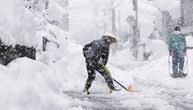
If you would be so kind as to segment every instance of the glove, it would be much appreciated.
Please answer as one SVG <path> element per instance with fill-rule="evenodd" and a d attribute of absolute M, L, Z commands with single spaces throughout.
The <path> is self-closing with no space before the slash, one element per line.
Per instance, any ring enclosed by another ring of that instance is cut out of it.
<path fill-rule="evenodd" d="M 102 65 L 103 63 L 103 61 L 101 57 L 98 62 L 99 65 Z"/>

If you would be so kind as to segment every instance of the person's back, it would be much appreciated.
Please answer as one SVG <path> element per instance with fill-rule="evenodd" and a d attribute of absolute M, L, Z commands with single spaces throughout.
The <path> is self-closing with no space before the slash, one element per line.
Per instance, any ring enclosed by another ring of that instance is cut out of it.
<path fill-rule="evenodd" d="M 186 44 L 185 35 L 183 34 L 179 31 L 174 31 L 170 36 L 169 47 L 170 51 L 172 51 L 174 53 L 179 53 L 187 51 L 186 50 Z"/>
<path fill-rule="evenodd" d="M 109 51 L 109 43 L 104 40 L 105 39 L 101 39 L 99 40 L 95 40 L 88 44 L 84 46 L 83 51 L 84 51 L 84 55 L 88 60 L 92 60 L 91 62 L 95 63 L 95 65 L 99 62 L 100 58 L 101 58 L 106 61 L 103 63 L 106 64 L 108 59 Z"/>

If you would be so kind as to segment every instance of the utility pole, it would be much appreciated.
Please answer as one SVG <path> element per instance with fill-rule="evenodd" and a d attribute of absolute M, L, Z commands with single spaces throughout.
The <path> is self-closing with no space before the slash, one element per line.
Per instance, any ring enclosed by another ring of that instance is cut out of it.
<path fill-rule="evenodd" d="M 133 55 L 137 60 L 138 50 L 138 44 L 140 36 L 140 32 L 138 24 L 138 0 L 133 0 L 133 9 L 135 12 L 135 23 L 133 27 Z"/>
<path fill-rule="evenodd" d="M 106 20 L 107 16 L 107 9 L 105 8 L 104 11 L 104 19 L 103 24 L 104 22 L 103 26 L 104 24 L 104 34 L 107 30 L 107 24 Z M 107 6 L 107 0 L 105 0 L 105 6 L 106 8 Z"/>
<path fill-rule="evenodd" d="M 111 0 L 111 15 L 112 13 L 111 18 L 112 25 L 111 30 L 114 35 L 116 32 L 116 17 L 115 19 L 116 15 L 114 4 L 114 2 L 115 1 Z"/>
<path fill-rule="evenodd" d="M 116 22 L 115 15 L 116 17 L 115 13 L 116 14 L 115 12 L 115 8 L 112 8 L 112 32 L 115 36 L 116 32 Z"/>
<path fill-rule="evenodd" d="M 184 26 L 184 15 L 185 17 L 184 9 L 184 0 L 182 0 L 180 1 L 181 9 L 181 15 L 180 19 L 181 17 L 182 26 Z"/>

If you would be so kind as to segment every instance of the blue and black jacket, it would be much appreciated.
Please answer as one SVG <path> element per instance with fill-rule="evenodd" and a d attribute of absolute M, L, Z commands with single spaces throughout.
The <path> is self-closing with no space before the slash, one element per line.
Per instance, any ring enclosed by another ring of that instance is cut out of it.
<path fill-rule="evenodd" d="M 169 44 L 169 51 L 173 53 L 185 53 L 186 51 L 186 42 L 185 38 L 186 34 L 183 34 L 179 31 L 175 31 L 170 35 Z"/>

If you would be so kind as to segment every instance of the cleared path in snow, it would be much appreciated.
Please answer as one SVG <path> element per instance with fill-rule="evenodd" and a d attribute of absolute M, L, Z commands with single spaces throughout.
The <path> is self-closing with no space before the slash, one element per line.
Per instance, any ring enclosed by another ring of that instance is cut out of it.
<path fill-rule="evenodd" d="M 167 102 L 168 105 L 173 107 L 173 109 L 178 110 L 193 110 L 193 101 L 192 96 L 188 96 L 191 95 L 193 92 L 193 91 L 188 88 L 179 87 L 175 87 L 173 88 L 161 85 L 146 84 L 143 83 L 143 81 L 135 81 L 143 87 L 141 88 L 146 88 L 140 93 L 143 93 L 143 96 L 146 97 L 157 99 L 160 99 L 166 102 Z M 187 78 L 183 79 L 186 80 L 186 79 Z"/>
<path fill-rule="evenodd" d="M 192 68 L 189 68 L 189 73 L 187 77 L 185 78 L 180 78 L 174 79 L 170 77 L 169 76 L 168 68 L 167 57 L 163 57 L 165 58 L 162 58 L 152 62 L 148 65 L 146 65 L 135 70 L 128 72 L 133 75 L 132 76 L 136 84 L 140 88 L 142 95 L 142 97 L 145 97 L 153 99 L 158 99 L 164 102 L 168 107 L 164 109 L 185 110 L 193 110 L 193 88 L 191 84 L 192 84 L 193 80 L 192 71 L 193 73 Z M 189 60 L 189 67 L 191 67 L 193 59 L 191 57 Z"/>
<path fill-rule="evenodd" d="M 74 102 L 72 106 L 74 108 L 89 110 L 193 110 L 193 89 L 192 85 L 193 79 L 193 74 L 192 76 L 193 69 L 189 68 L 189 75 L 185 78 L 174 79 L 169 77 L 168 70 L 167 57 L 164 57 L 144 64 L 148 65 L 141 65 L 132 70 L 125 68 L 119 69 L 127 72 L 121 72 L 116 70 L 117 67 L 110 66 L 112 73 L 117 73 L 113 75 L 121 81 L 126 81 L 129 77 L 118 77 L 118 75 L 123 76 L 127 75 L 133 78 L 134 85 L 133 85 L 137 92 L 129 93 L 123 90 L 119 92 L 115 92 L 112 94 L 105 92 L 95 92 L 90 95 L 86 95 L 79 91 L 64 91 L 63 93 L 68 96 L 72 97 Z M 189 59 L 189 67 L 193 64 L 193 59 Z M 125 84 L 127 83 L 122 83 Z"/>
<path fill-rule="evenodd" d="M 117 97 L 110 95 L 112 94 L 106 93 L 107 94 L 103 93 L 92 93 L 89 95 L 87 95 L 83 93 L 75 91 L 63 91 L 64 94 L 69 96 L 76 101 L 73 106 L 73 107 L 77 107 L 76 108 L 80 106 L 84 109 L 89 110 L 128 110 L 128 108 L 123 106 L 120 102 L 120 98 L 119 100 Z"/>

